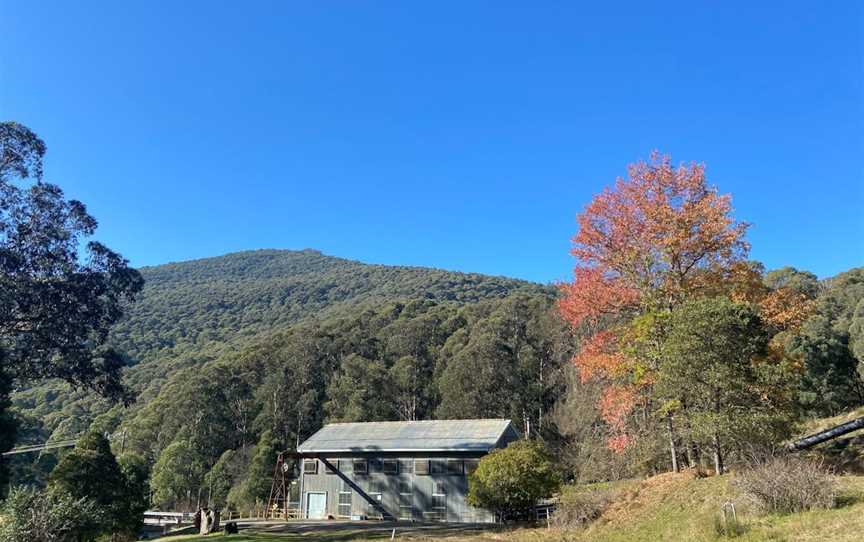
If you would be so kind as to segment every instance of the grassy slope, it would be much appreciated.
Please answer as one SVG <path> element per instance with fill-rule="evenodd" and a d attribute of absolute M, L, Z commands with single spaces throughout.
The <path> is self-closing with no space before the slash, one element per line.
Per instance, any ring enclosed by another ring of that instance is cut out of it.
<path fill-rule="evenodd" d="M 723 539 L 715 533 L 715 519 L 724 501 L 735 502 L 739 518 L 745 524 L 746 532 L 737 539 L 744 541 L 823 540 L 859 540 L 864 529 L 864 477 L 841 477 L 844 505 L 834 510 L 779 516 L 758 516 L 747 509 L 746 505 L 730 485 L 731 476 L 694 479 L 688 474 L 666 474 L 643 481 L 635 482 L 625 490 L 622 498 L 606 511 L 600 519 L 586 529 L 578 531 L 549 533 L 549 537 L 578 541 L 606 542 L 677 541 L 710 541 Z"/>
<path fill-rule="evenodd" d="M 864 529 L 864 476 L 841 476 L 842 505 L 836 509 L 778 516 L 759 516 L 750 512 L 730 484 L 731 476 L 698 479 L 686 474 L 667 474 L 623 485 L 621 497 L 595 522 L 585 529 L 525 529 L 469 535 L 433 534 L 435 539 L 451 542 L 550 542 L 554 541 L 579 542 L 692 542 L 725 540 L 715 532 L 714 522 L 721 505 L 728 500 L 733 500 L 746 531 L 735 539 L 744 542 L 790 541 L 813 542 L 827 540 L 844 542 L 861 540 Z M 244 534 L 228 538 L 240 542 L 256 542 L 290 540 L 314 542 L 340 542 L 357 539 L 381 538 L 381 531 L 366 533 L 348 530 L 317 533 L 291 534 L 281 536 Z M 431 539 L 431 533 L 414 534 L 403 531 L 396 538 Z M 165 540 L 203 541 L 207 538 L 191 536 L 173 538 Z"/>

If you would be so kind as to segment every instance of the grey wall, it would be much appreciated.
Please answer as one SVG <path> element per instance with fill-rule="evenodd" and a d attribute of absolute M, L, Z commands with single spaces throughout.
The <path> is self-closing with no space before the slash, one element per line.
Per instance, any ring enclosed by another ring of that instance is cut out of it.
<path fill-rule="evenodd" d="M 335 466 L 339 460 L 339 470 L 364 491 L 374 497 L 379 492 L 382 498 L 378 502 L 397 519 L 419 521 L 477 522 L 495 522 L 494 513 L 469 506 L 466 501 L 468 487 L 467 474 L 471 460 L 476 465 L 477 459 L 455 456 L 430 458 L 420 457 L 388 456 L 387 459 L 399 459 L 398 474 L 386 474 L 374 466 L 380 458 L 366 458 L 369 472 L 365 475 L 353 473 L 353 457 L 334 457 L 326 460 Z M 317 459 L 305 459 L 317 462 L 317 474 L 301 474 L 302 502 L 302 514 L 306 517 L 307 493 L 327 493 L 327 515 L 338 518 L 354 515 L 377 516 L 378 512 L 360 495 L 353 491 L 338 475 L 328 473 L 324 463 Z M 448 459 L 464 463 L 461 474 L 430 471 L 429 475 L 416 474 L 413 468 L 415 459 L 435 461 L 443 467 Z M 338 507 L 340 491 L 350 491 L 351 507 L 349 515 L 346 507 Z"/>

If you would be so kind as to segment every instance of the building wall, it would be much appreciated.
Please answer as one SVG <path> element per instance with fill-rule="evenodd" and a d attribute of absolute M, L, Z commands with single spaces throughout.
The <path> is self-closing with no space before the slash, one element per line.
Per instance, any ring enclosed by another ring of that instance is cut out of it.
<path fill-rule="evenodd" d="M 336 457 L 327 459 L 332 465 L 338 465 L 339 470 L 356 485 L 379 502 L 395 518 L 406 521 L 495 522 L 495 515 L 489 511 L 469 506 L 466 501 L 468 488 L 467 473 L 477 464 L 478 458 L 453 456 L 432 458 L 395 456 L 383 458 Z M 336 473 L 328 473 L 324 463 L 317 459 L 304 460 L 316 465 L 315 475 L 301 470 L 302 506 L 303 517 L 307 517 L 307 494 L 312 493 L 326 493 L 326 514 L 335 518 L 348 518 L 355 516 L 381 517 L 379 513 L 361 496 L 354 491 Z M 414 461 L 429 462 L 429 474 L 417 474 Z M 355 458 L 367 462 L 367 474 L 355 472 L 354 465 Z M 396 472 L 392 473 L 393 459 L 397 466 Z M 344 505 L 339 507 L 341 492 Z M 385 466 L 392 470 L 388 473 L 384 472 Z"/>

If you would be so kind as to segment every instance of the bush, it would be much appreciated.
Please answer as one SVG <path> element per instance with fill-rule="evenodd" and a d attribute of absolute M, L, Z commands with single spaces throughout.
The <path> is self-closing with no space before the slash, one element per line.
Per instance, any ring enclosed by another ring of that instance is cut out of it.
<path fill-rule="evenodd" d="M 551 523 L 558 527 L 575 527 L 582 526 L 598 518 L 603 512 L 617 497 L 617 491 L 605 486 L 593 487 L 571 487 L 565 489 L 560 496 L 558 505 L 551 518 Z"/>
<path fill-rule="evenodd" d="M 516 441 L 505 448 L 493 451 L 481 460 L 475 472 L 469 475 L 468 504 L 493 511 L 505 520 L 516 519 L 526 519 L 533 516 L 534 505 L 541 499 L 551 497 L 559 485 L 559 479 L 549 455 L 540 443 L 529 441 Z"/>
<path fill-rule="evenodd" d="M 757 464 L 737 475 L 734 484 L 761 511 L 767 513 L 789 513 L 817 509 L 833 508 L 836 504 L 837 485 L 830 471 L 820 463 L 793 456 L 772 458 Z"/>
<path fill-rule="evenodd" d="M 93 540 L 100 529 L 100 523 L 103 519 L 101 510 L 93 501 L 83 498 L 77 499 L 63 490 L 37 490 L 32 488 L 18 487 L 11 490 L 0 511 L 0 542 L 75 542 Z"/>

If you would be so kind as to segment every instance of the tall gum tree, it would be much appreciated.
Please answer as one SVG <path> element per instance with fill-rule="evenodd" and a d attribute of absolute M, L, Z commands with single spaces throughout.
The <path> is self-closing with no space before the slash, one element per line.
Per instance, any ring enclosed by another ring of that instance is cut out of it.
<path fill-rule="evenodd" d="M 121 381 L 121 369 L 125 365 L 123 356 L 106 344 L 109 329 L 123 316 L 125 304 L 136 297 L 143 285 L 142 277 L 118 254 L 96 241 L 85 242 L 96 230 L 98 224 L 79 200 L 67 200 L 59 186 L 43 181 L 43 158 L 46 151 L 45 143 L 27 127 L 14 122 L 0 122 L 0 430 L 0 452 L 13 445 L 14 426 L 6 410 L 13 385 L 46 378 L 61 378 L 78 387 L 86 387 L 113 399 L 131 400 Z M 3 465 L 0 461 L 0 487 L 5 483 Z"/>

